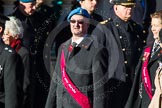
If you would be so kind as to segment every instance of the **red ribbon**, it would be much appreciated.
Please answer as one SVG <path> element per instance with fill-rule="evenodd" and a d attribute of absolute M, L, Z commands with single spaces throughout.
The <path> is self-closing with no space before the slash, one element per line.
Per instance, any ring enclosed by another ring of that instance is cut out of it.
<path fill-rule="evenodd" d="M 145 89 L 150 99 L 152 99 L 153 94 L 152 96 L 152 90 L 151 92 L 152 87 L 149 74 L 148 69 L 147 67 L 150 55 L 151 48 L 149 47 L 147 47 L 144 51 L 144 59 L 143 57 L 144 61 L 142 65 L 142 81 L 143 79 Z"/>
<path fill-rule="evenodd" d="M 63 84 L 66 89 L 69 93 L 75 100 L 82 108 L 92 108 L 89 100 L 87 96 L 82 93 L 81 94 L 81 90 L 80 92 L 79 90 L 73 83 L 69 77 L 65 69 L 66 66 L 64 54 L 64 52 L 62 49 L 61 59 L 61 63 L 60 61 L 61 65 L 62 79 Z"/>

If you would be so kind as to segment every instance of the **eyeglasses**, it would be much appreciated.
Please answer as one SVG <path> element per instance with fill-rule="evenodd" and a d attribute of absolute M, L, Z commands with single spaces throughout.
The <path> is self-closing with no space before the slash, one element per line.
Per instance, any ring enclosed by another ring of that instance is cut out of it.
<path fill-rule="evenodd" d="M 77 22 L 79 24 L 84 24 L 84 21 L 82 20 L 70 20 L 70 23 L 74 23 L 73 24 Z"/>

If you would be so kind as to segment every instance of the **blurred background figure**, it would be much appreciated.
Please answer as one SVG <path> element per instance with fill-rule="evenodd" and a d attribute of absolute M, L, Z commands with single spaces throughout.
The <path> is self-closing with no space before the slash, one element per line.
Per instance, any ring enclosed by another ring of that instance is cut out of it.
<path fill-rule="evenodd" d="M 29 54 L 28 50 L 24 47 L 22 42 L 23 34 L 23 30 L 24 30 L 21 21 L 14 17 L 9 17 L 10 20 L 8 21 L 6 21 L 5 26 L 4 35 L 3 33 L 2 39 L 4 43 L 10 46 L 20 55 L 23 62 L 24 70 L 24 81 L 23 85 L 24 95 L 23 108 L 29 108 L 31 107 L 30 98 L 29 90 L 30 78 L 30 69 Z"/>
<path fill-rule="evenodd" d="M 125 108 L 148 108 L 148 107 L 153 96 L 155 91 L 155 87 L 154 83 L 156 71 L 159 65 L 159 62 L 162 62 L 162 49 L 160 46 L 160 45 L 162 42 L 162 10 L 158 11 L 157 11 L 152 14 L 151 15 L 151 31 L 153 35 L 151 36 L 155 39 L 154 40 L 147 44 L 143 51 L 143 52 L 139 60 L 135 73 L 135 77 L 131 91 Z M 160 32 L 161 29 L 161 34 Z"/>
<path fill-rule="evenodd" d="M 22 22 L 24 30 L 22 41 L 24 46 L 26 47 L 29 52 L 30 56 L 30 60 L 31 84 L 30 88 L 31 96 L 31 107 L 34 108 L 44 108 L 44 107 L 48 93 L 49 86 L 50 82 L 50 76 L 46 70 L 43 58 L 43 52 L 44 44 L 49 33 L 52 28 L 51 24 L 54 24 L 52 23 L 55 19 L 52 17 L 47 17 L 36 9 L 36 1 L 34 0 L 18 0 L 18 2 L 17 6 L 12 14 L 9 15 L 14 16 L 17 18 Z"/>

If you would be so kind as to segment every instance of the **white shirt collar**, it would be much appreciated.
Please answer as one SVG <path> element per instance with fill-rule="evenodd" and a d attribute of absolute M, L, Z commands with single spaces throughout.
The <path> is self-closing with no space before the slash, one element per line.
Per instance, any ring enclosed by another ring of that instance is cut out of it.
<path fill-rule="evenodd" d="M 77 45 L 81 43 L 81 41 L 88 35 L 86 34 L 85 36 L 81 37 L 78 39 L 74 41 L 72 37 L 72 43 L 75 42 L 77 43 Z"/>

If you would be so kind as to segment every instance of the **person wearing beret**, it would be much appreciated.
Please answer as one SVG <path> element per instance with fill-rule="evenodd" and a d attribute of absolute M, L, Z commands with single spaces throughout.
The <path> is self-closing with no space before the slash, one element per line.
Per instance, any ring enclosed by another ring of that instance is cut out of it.
<path fill-rule="evenodd" d="M 128 97 L 132 84 L 133 81 L 135 68 L 138 62 L 138 60 L 142 51 L 143 45 L 146 45 L 144 44 L 142 39 L 144 35 L 143 34 L 141 26 L 140 26 L 135 22 L 131 19 L 133 9 L 135 5 L 136 4 L 134 0 L 111 0 L 115 14 L 114 18 L 112 21 L 106 22 L 101 23 L 103 24 L 98 24 L 92 34 L 93 38 L 97 40 L 98 42 L 102 44 L 109 50 L 110 49 L 114 50 L 113 49 L 109 47 L 109 39 L 110 35 L 113 35 L 116 41 L 115 42 L 117 43 L 118 47 L 119 48 L 115 49 L 114 54 L 119 53 L 119 55 L 118 60 L 114 55 L 110 55 L 111 57 L 114 56 L 112 60 L 112 61 L 109 62 L 115 64 L 110 66 L 109 67 L 108 71 L 109 73 L 109 79 L 108 88 L 115 88 L 109 97 L 109 99 L 107 103 L 109 108 L 122 108 L 124 107 Z M 118 104 L 115 103 L 118 102 Z"/>
<path fill-rule="evenodd" d="M 88 32 L 89 20 L 90 16 L 86 10 L 82 8 L 78 7 L 70 12 L 67 18 L 67 19 L 70 24 L 70 26 L 72 34 L 72 38 L 68 40 L 60 46 L 57 60 L 54 73 L 53 74 L 50 87 L 48 96 L 45 108 L 107 108 L 106 105 L 106 83 L 108 74 L 107 73 L 108 58 L 107 57 L 108 51 L 102 45 L 98 44 L 98 42 L 92 39 L 93 38 L 86 33 Z"/>
<path fill-rule="evenodd" d="M 29 54 L 28 50 L 24 47 L 22 43 L 23 31 L 24 30 L 22 25 L 21 21 L 16 18 L 12 16 L 13 17 L 7 17 L 11 20 L 6 21 L 5 26 L 4 33 L 2 37 L 3 42 L 8 45 L 10 46 L 20 55 L 23 62 L 24 70 L 24 84 L 23 82 L 24 97 L 23 108 L 30 108 L 29 89 L 30 85 L 29 87 L 30 81 L 29 76 L 30 72 L 30 68 L 28 67 L 30 67 L 29 63 L 30 65 L 29 58 Z"/>
<path fill-rule="evenodd" d="M 99 22 L 103 21 L 103 20 L 102 16 L 101 16 L 95 12 L 95 9 L 97 9 L 97 6 L 99 2 L 99 0 L 74 0 L 73 2 L 72 0 L 72 5 L 73 3 L 74 7 L 80 7 L 87 10 L 90 15 L 91 20 L 90 21 L 90 25 L 88 30 L 88 34 L 91 34 L 94 29 Z"/>
<path fill-rule="evenodd" d="M 137 65 L 135 73 L 135 77 L 131 91 L 126 105 L 125 108 L 148 108 L 149 105 L 152 99 L 155 92 L 156 87 L 155 89 L 154 81 L 156 74 L 156 70 L 158 69 L 159 63 L 160 62 L 162 62 L 162 49 L 161 45 L 162 41 L 162 10 L 158 11 L 157 11 L 152 14 L 151 15 L 151 30 L 153 34 L 154 41 L 148 43 L 145 47 Z M 156 108 L 158 107 L 153 107 Z"/>
<path fill-rule="evenodd" d="M 6 45 L 1 41 L 0 44 L 0 108 L 22 108 L 23 98 L 23 82 L 24 70 L 22 61 L 20 56 L 10 47 Z M 4 31 L 5 25 L 6 20 L 10 20 L 7 17 L 0 14 L 0 37 L 2 37 Z"/>
<path fill-rule="evenodd" d="M 94 29 L 99 22 L 104 20 L 102 18 L 99 14 L 98 15 L 95 11 L 96 8 L 98 3 L 98 0 L 73 0 L 71 1 L 72 7 L 71 6 L 70 11 L 72 8 L 72 10 L 78 7 L 80 7 L 86 9 L 90 15 L 90 24 L 88 30 L 88 34 L 91 34 Z M 63 12 L 66 14 L 65 17 L 62 22 L 60 22 L 56 28 L 53 29 L 61 32 L 57 33 L 55 40 L 55 49 L 54 47 L 56 55 L 55 55 L 57 58 L 58 49 L 61 44 L 71 38 L 71 34 L 72 35 L 69 27 L 69 23 L 66 21 L 69 11 L 67 12 Z"/>
<path fill-rule="evenodd" d="M 31 85 L 30 89 L 31 93 L 31 102 L 32 108 L 44 108 L 44 107 L 48 93 L 49 86 L 50 82 L 50 76 L 46 70 L 43 58 L 43 52 L 44 44 L 48 35 L 48 34 L 50 31 L 50 27 L 51 21 L 55 20 L 50 18 L 52 17 L 47 18 L 41 13 L 36 11 L 36 9 L 35 5 L 36 1 L 34 0 L 17 0 L 19 1 L 18 5 L 15 9 L 13 13 L 10 14 L 10 16 L 14 16 L 20 20 L 22 22 L 24 30 L 22 41 L 25 48 L 29 51 L 30 57 L 30 65 Z"/>

